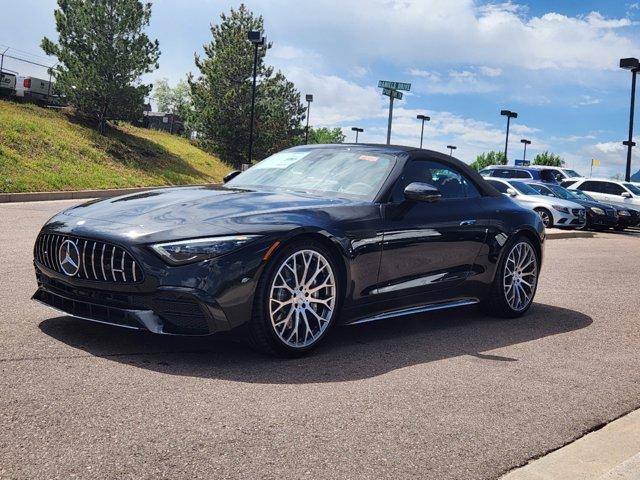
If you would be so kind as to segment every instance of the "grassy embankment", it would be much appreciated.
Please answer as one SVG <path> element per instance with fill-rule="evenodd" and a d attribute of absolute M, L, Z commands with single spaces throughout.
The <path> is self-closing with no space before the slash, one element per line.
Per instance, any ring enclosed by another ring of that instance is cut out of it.
<path fill-rule="evenodd" d="M 213 156 L 196 147 L 186 139 L 162 132 L 125 125 L 121 125 L 112 129 L 104 136 L 63 113 L 29 104 L 21 104 L 0 100 L 0 192 L 24 192 L 97 189 L 192 184 L 219 182 L 232 168 Z"/>

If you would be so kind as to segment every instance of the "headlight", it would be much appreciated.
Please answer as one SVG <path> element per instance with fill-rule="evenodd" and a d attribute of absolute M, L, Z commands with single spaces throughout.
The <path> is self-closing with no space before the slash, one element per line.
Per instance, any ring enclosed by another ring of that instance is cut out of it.
<path fill-rule="evenodd" d="M 605 215 L 605 211 L 603 209 L 596 207 L 590 207 L 590 210 L 594 213 L 598 215 Z"/>
<path fill-rule="evenodd" d="M 236 236 L 229 236 L 202 238 L 150 245 L 150 247 L 166 261 L 173 265 L 181 265 L 201 261 L 227 253 L 242 246 L 259 237 L 258 235 L 240 235 Z"/>
<path fill-rule="evenodd" d="M 557 205 L 552 205 L 552 208 L 560 212 L 569 214 L 570 213 L 568 208 L 563 206 Z"/>
<path fill-rule="evenodd" d="M 617 212 L 619 216 L 630 216 L 630 213 L 626 210 L 618 210 Z"/>

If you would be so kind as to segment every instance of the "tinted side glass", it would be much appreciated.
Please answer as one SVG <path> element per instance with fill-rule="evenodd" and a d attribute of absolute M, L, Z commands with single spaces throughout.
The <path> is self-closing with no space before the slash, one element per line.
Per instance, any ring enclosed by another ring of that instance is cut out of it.
<path fill-rule="evenodd" d="M 515 178 L 528 179 L 532 178 L 529 172 L 522 170 L 512 170 L 513 174 L 511 178 Z"/>
<path fill-rule="evenodd" d="M 615 195 L 621 195 L 625 190 L 623 187 L 617 184 L 609 182 L 604 182 L 605 190 L 604 194 L 605 193 Z"/>
<path fill-rule="evenodd" d="M 605 193 L 604 190 L 603 182 L 595 181 L 585 181 L 580 185 L 576 188 L 580 190 L 593 192 L 600 193 Z"/>
<path fill-rule="evenodd" d="M 576 180 L 566 180 L 562 182 L 561 185 L 562 186 L 566 188 L 576 183 Z"/>
<path fill-rule="evenodd" d="M 461 173 L 453 168 L 435 161 L 427 160 L 414 160 L 406 165 L 403 173 L 396 183 L 392 192 L 391 201 L 397 203 L 404 200 L 404 189 L 411 183 L 416 182 L 427 183 L 439 189 L 443 199 L 468 198 L 476 198 L 481 196 L 479 192 L 472 182 Z"/>
<path fill-rule="evenodd" d="M 494 171 L 492 176 L 498 178 L 512 178 L 511 175 L 512 170 L 508 169 L 498 169 Z"/>
<path fill-rule="evenodd" d="M 501 182 L 494 181 L 490 180 L 487 180 L 488 182 L 489 183 L 501 193 L 507 193 L 507 191 L 509 187 Z"/>

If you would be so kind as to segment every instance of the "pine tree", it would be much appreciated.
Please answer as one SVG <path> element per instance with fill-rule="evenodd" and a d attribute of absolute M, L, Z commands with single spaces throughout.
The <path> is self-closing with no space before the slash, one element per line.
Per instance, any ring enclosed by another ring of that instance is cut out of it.
<path fill-rule="evenodd" d="M 151 3 L 145 4 L 138 0 L 58 0 L 58 8 L 54 13 L 59 40 L 57 44 L 45 37 L 42 41 L 42 47 L 46 54 L 56 56 L 60 65 L 54 70 L 57 91 L 82 115 L 94 120 L 100 131 L 104 133 L 107 120 L 130 120 L 140 117 L 145 98 L 151 90 L 151 85 L 140 84 L 140 76 L 158 68 L 159 45 L 157 40 L 151 41 L 144 32 L 144 28 L 150 24 Z"/>
<path fill-rule="evenodd" d="M 229 14 L 222 13 L 220 24 L 211 26 L 212 41 L 204 46 L 205 54 L 203 58 L 196 56 L 196 65 L 200 72 L 199 78 L 190 77 L 189 82 L 191 87 L 192 105 L 191 123 L 198 134 L 199 140 L 205 148 L 216 153 L 224 160 L 236 166 L 247 162 L 249 136 L 254 47 L 247 38 L 249 30 L 263 30 L 263 18 L 252 13 L 242 4 L 238 9 L 231 9 Z M 298 141 L 302 131 L 301 125 L 306 110 L 300 101 L 300 94 L 281 72 L 274 73 L 273 68 L 264 64 L 264 57 L 271 44 L 258 48 L 256 104 L 254 139 L 254 159 L 261 159 L 283 148 L 293 145 Z"/>

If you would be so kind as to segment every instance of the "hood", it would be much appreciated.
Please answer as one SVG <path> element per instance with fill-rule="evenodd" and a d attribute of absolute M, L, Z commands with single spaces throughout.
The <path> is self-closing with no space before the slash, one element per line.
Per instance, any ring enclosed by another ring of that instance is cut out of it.
<path fill-rule="evenodd" d="M 241 233 L 237 228 L 239 218 L 274 213 L 342 205 L 347 205 L 355 202 L 345 199 L 330 199 L 289 192 L 252 191 L 210 186 L 159 189 L 107 199 L 95 200 L 68 209 L 58 216 L 53 218 L 50 223 L 61 222 L 70 230 L 78 234 L 99 230 L 105 233 L 118 236 L 123 235 L 131 239 L 162 233 L 168 238 L 185 238 L 202 235 Z M 60 217 L 67 217 L 66 221 Z"/>

